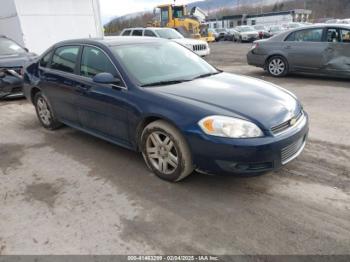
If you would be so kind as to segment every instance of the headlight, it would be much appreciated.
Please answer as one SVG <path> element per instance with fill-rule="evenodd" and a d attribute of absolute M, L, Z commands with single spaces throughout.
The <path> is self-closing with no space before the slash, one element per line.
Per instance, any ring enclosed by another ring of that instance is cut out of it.
<path fill-rule="evenodd" d="M 203 119 L 198 123 L 201 128 L 205 133 L 209 135 L 221 137 L 238 138 L 252 138 L 261 137 L 264 135 L 260 128 L 253 123 L 248 121 L 236 118 L 223 116 L 210 116 Z"/>

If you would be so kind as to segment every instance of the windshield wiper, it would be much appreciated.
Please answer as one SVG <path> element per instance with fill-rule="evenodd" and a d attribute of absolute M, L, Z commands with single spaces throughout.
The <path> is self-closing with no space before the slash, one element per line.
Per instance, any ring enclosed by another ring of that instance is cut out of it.
<path fill-rule="evenodd" d="M 163 81 L 155 82 L 147 84 L 141 85 L 141 87 L 146 87 L 157 86 L 170 85 L 177 84 L 189 81 L 190 81 L 192 80 L 187 80 L 187 79 L 185 80 L 175 80 Z"/>
<path fill-rule="evenodd" d="M 219 70 L 216 72 L 208 73 L 200 75 L 196 77 L 195 77 L 192 79 L 190 80 L 200 79 L 198 78 L 203 78 L 218 74 L 224 72 L 220 70 Z"/>

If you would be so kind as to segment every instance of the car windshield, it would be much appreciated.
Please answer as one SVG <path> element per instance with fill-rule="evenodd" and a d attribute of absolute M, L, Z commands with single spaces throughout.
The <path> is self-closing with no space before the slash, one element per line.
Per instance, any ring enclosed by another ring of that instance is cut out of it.
<path fill-rule="evenodd" d="M 114 54 L 126 70 L 139 84 L 141 86 L 149 85 L 150 86 L 173 81 L 174 83 L 177 81 L 189 81 L 199 77 L 218 73 L 220 71 L 217 70 L 201 58 L 194 53 L 176 43 L 165 41 L 167 42 L 147 43 L 124 46 L 112 46 L 111 49 Z"/>
<path fill-rule="evenodd" d="M 247 26 L 245 27 L 240 27 L 236 29 L 240 32 L 246 32 L 253 31 L 255 30 L 251 27 Z"/>
<path fill-rule="evenodd" d="M 0 55 L 11 55 L 25 53 L 26 51 L 20 46 L 13 41 L 9 39 L 5 38 L 0 38 Z"/>
<path fill-rule="evenodd" d="M 182 35 L 175 30 L 171 29 L 158 29 L 160 30 L 156 30 L 157 34 L 162 38 L 169 39 L 178 39 L 185 38 Z"/>

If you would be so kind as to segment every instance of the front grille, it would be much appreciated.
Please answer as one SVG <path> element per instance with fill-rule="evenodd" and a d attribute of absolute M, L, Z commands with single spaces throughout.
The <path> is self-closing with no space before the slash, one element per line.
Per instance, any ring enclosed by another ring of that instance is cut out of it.
<path fill-rule="evenodd" d="M 300 152 L 300 151 L 304 145 L 305 141 L 305 137 L 303 137 L 303 138 L 286 147 L 281 150 L 281 161 L 283 165 L 286 164 L 295 158 Z"/>
<path fill-rule="evenodd" d="M 291 120 L 294 119 L 295 119 L 296 123 L 302 118 L 303 114 L 303 113 L 301 110 L 298 115 L 295 117 L 289 120 L 271 128 L 272 133 L 275 135 L 277 135 L 285 131 L 294 125 L 291 124 Z"/>
<path fill-rule="evenodd" d="M 196 45 L 193 45 L 193 51 L 202 51 L 207 49 L 205 48 L 207 48 L 205 44 L 200 44 Z"/>

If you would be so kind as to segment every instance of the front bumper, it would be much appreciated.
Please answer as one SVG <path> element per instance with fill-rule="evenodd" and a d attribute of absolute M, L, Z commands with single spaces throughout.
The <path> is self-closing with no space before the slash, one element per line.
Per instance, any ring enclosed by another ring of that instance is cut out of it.
<path fill-rule="evenodd" d="M 193 157 L 194 163 L 198 171 L 216 174 L 238 174 L 264 172 L 277 169 L 287 164 L 301 154 L 305 146 L 309 130 L 308 117 L 305 112 L 305 117 L 298 125 L 293 127 L 285 133 L 278 135 L 269 135 L 262 138 L 246 139 L 235 139 L 215 137 L 202 134 L 192 134 L 189 138 L 189 142 Z"/>
<path fill-rule="evenodd" d="M 8 75 L 3 78 L 0 78 L 0 99 L 3 98 L 22 96 L 23 96 L 23 82 L 22 78 L 10 75 Z"/>

